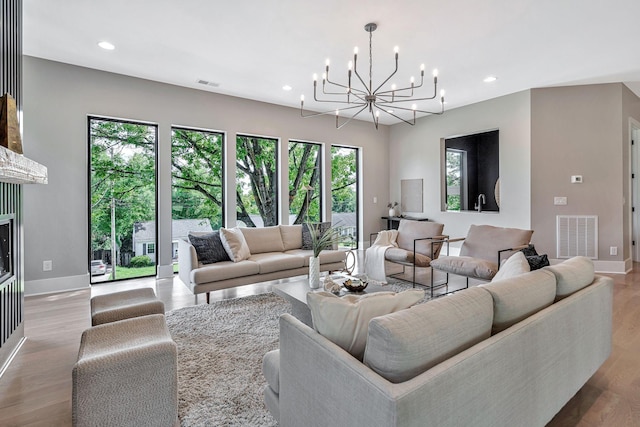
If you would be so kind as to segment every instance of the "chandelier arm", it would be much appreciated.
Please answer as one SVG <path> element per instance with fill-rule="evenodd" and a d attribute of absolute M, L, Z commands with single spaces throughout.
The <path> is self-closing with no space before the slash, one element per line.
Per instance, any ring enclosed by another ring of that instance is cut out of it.
<path fill-rule="evenodd" d="M 380 110 L 389 115 L 405 123 L 413 126 L 415 123 L 415 113 L 414 116 L 413 121 L 409 121 L 392 113 L 388 112 L 388 111 L 381 108 Z"/>
<path fill-rule="evenodd" d="M 346 93 L 344 92 L 329 92 L 325 91 L 325 85 L 323 80 L 323 84 L 322 93 L 328 95 L 343 95 L 341 96 L 347 95 L 350 93 L 357 97 L 363 101 L 365 99 L 357 95 L 359 93 L 363 95 L 365 95 L 365 92 L 361 90 L 351 88 L 351 91 Z M 327 82 L 340 87 L 348 89 L 350 89 L 348 87 L 343 85 L 330 82 Z"/>
<path fill-rule="evenodd" d="M 375 94 L 377 93 L 379 89 L 383 86 L 397 73 L 398 69 L 398 58 L 396 54 L 395 65 L 395 69 L 387 78 L 387 79 L 382 82 L 373 92 Z"/>
<path fill-rule="evenodd" d="M 314 86 L 314 100 L 317 102 L 331 103 L 348 104 L 352 104 L 354 103 L 347 100 L 348 101 L 330 100 L 323 100 L 318 98 L 317 95 L 317 88 L 315 84 Z M 341 94 L 339 95 L 343 95 L 345 94 Z"/>
<path fill-rule="evenodd" d="M 366 94 L 366 92 L 362 90 L 355 88 L 351 88 L 348 86 L 335 82 L 329 80 L 327 76 L 326 82 L 333 85 L 346 89 L 353 91 L 351 92 L 355 91 L 359 92 L 363 94 Z M 324 90 L 324 82 L 323 84 L 323 92 Z M 344 95 L 344 93 L 340 93 L 343 95 Z"/>
<path fill-rule="evenodd" d="M 336 110 L 336 109 L 329 110 L 322 112 L 309 113 L 305 115 L 302 104 L 300 109 L 301 117 L 305 118 L 318 116 L 331 114 L 335 115 L 336 111 L 340 111 L 339 112 L 357 108 L 359 107 L 363 107 L 360 111 L 367 107 L 367 104 L 360 104 L 349 107 L 348 107 Z M 359 112 L 355 114 L 357 115 Z"/>
<path fill-rule="evenodd" d="M 376 115 L 373 110 L 374 109 L 370 109 L 371 114 L 372 116 L 373 122 L 377 131 L 378 128 L 379 118 L 379 114 L 377 117 Z"/>
<path fill-rule="evenodd" d="M 378 92 L 377 95 L 383 95 L 391 93 L 394 97 L 399 98 L 404 98 L 412 96 L 415 89 L 418 89 L 422 87 L 424 83 L 424 74 L 422 74 L 421 77 L 421 81 L 419 85 L 413 85 L 408 87 L 392 90 L 394 89 Z M 411 95 L 398 95 L 397 92 L 406 91 L 411 89 Z"/>
<path fill-rule="evenodd" d="M 338 124 L 338 120 L 339 116 L 337 114 L 336 117 L 336 129 L 340 129 L 341 128 L 352 120 L 368 107 L 368 104 L 365 104 L 363 107 L 352 116 L 346 120 L 343 124 L 339 125 Z M 346 108 L 344 109 L 338 111 L 344 111 L 351 108 Z"/>
<path fill-rule="evenodd" d="M 405 111 L 416 111 L 414 112 L 429 114 L 440 115 L 444 113 L 444 104 L 441 104 L 441 111 L 437 112 L 424 110 L 418 109 L 414 109 L 396 106 L 394 108 Z M 384 110 L 383 110 L 383 111 L 387 112 Z"/>
<path fill-rule="evenodd" d="M 369 95 L 373 94 L 372 93 L 363 80 L 357 70 L 357 67 L 355 63 L 354 64 L 354 72 L 362 84 L 367 90 L 365 91 L 364 92 Z"/>

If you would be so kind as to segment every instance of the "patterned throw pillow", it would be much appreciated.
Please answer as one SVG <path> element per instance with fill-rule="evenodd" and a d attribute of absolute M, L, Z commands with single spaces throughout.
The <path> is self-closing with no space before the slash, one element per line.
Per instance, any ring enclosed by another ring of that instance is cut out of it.
<path fill-rule="evenodd" d="M 302 223 L 302 249 L 307 250 L 312 250 L 313 248 L 310 228 L 308 223 Z M 320 236 L 322 236 L 331 226 L 331 222 L 323 222 L 321 223 L 314 223 L 311 225 L 315 228 L 319 226 Z"/>
<path fill-rule="evenodd" d="M 533 244 L 529 244 L 528 247 L 521 250 L 525 255 L 530 267 L 531 271 L 539 269 L 546 266 L 550 265 L 548 258 L 546 254 L 540 255 L 537 252 Z"/>
<path fill-rule="evenodd" d="M 229 261 L 230 259 L 221 241 L 219 231 L 214 231 L 214 232 L 198 236 L 191 234 L 188 235 L 189 240 L 196 250 L 199 262 L 203 264 L 209 264 L 221 261 Z"/>

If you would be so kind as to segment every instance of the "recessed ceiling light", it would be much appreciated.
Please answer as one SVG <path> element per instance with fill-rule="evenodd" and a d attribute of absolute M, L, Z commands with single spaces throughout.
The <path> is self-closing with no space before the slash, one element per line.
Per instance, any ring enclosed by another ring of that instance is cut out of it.
<path fill-rule="evenodd" d="M 98 46 L 106 50 L 114 50 L 115 48 L 115 46 L 111 43 L 106 41 L 102 41 L 98 43 Z"/>
<path fill-rule="evenodd" d="M 289 85 L 285 85 L 281 88 L 286 91 L 291 91 L 292 89 L 293 88 Z"/>
<path fill-rule="evenodd" d="M 484 79 L 485 84 L 486 83 L 488 83 L 495 82 L 497 79 L 497 77 L 493 76 L 489 76 Z"/>

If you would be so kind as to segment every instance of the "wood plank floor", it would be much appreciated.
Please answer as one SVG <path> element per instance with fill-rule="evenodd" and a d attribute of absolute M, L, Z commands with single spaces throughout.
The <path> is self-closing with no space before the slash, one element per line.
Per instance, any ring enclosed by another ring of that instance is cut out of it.
<path fill-rule="evenodd" d="M 76 359 L 81 332 L 90 326 L 89 299 L 94 295 L 141 287 L 152 287 L 164 302 L 167 310 L 194 305 L 194 297 L 176 277 L 172 280 L 156 280 L 149 278 L 116 283 L 95 285 L 91 289 L 39 296 L 27 297 L 25 304 L 25 333 L 27 341 L 0 380 L 0 426 L 71 426 L 71 371 Z M 570 402 L 558 414 L 548 426 L 640 426 L 640 264 L 636 264 L 632 273 L 625 275 L 612 275 L 615 281 L 612 355 Z M 276 281 L 212 293 L 212 301 L 268 292 Z M 204 303 L 204 297 L 200 295 L 198 303 Z"/>

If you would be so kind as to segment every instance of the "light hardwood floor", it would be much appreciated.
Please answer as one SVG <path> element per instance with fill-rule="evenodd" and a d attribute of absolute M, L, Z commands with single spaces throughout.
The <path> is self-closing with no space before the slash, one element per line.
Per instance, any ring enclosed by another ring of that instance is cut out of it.
<path fill-rule="evenodd" d="M 167 310 L 194 305 L 194 297 L 177 278 L 158 281 L 151 278 L 97 285 L 85 290 L 38 296 L 27 297 L 25 304 L 25 333 L 28 339 L 0 380 L 0 426 L 71 426 L 71 369 L 76 360 L 81 332 L 90 326 L 89 299 L 94 295 L 141 287 L 152 287 L 164 302 Z M 640 264 L 636 264 L 632 273 L 625 275 L 611 275 L 615 279 L 613 333 L 613 352 L 608 360 L 552 421 L 548 426 L 640 426 Z M 212 293 L 212 301 L 268 292 L 275 281 Z M 204 303 L 204 296 L 199 296 L 198 304 Z"/>

